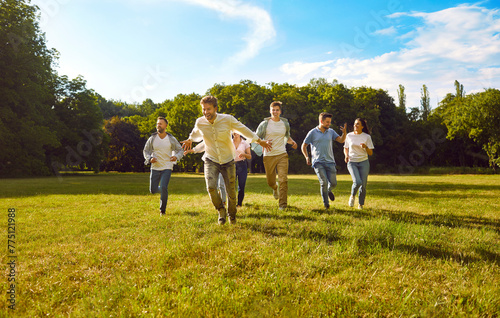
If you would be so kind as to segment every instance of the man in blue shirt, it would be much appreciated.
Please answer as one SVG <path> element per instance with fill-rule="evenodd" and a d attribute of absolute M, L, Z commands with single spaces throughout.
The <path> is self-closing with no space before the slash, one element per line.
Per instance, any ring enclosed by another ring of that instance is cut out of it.
<path fill-rule="evenodd" d="M 320 192 L 326 209 L 330 208 L 329 200 L 334 201 L 335 197 L 332 191 L 337 186 L 336 173 L 336 165 L 333 153 L 333 140 L 343 144 L 346 137 L 346 130 L 347 124 L 340 128 L 342 132 L 342 136 L 338 135 L 334 130 L 329 128 L 331 124 L 332 114 L 323 112 L 319 116 L 319 125 L 308 132 L 306 137 L 303 142 L 301 149 L 303 154 L 306 159 L 307 165 L 312 165 L 318 177 L 320 184 Z M 307 145 L 311 145 L 312 163 L 307 150 Z"/>

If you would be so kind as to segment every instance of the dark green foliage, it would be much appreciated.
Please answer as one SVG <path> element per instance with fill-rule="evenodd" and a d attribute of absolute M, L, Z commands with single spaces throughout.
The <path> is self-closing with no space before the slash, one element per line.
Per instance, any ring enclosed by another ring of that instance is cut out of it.
<path fill-rule="evenodd" d="M 110 120 L 106 121 L 105 126 L 105 131 L 110 137 L 109 146 L 106 159 L 101 166 L 101 170 L 107 171 L 130 172 L 144 172 L 146 167 L 145 166 L 142 152 L 146 141 L 144 138 L 141 138 L 139 130 L 135 125 L 117 117 L 114 117 Z"/>
<path fill-rule="evenodd" d="M 59 143 L 56 133 L 52 128 L 57 119 L 51 110 L 52 104 L 52 93 L 55 77 L 51 69 L 51 65 L 56 55 L 56 51 L 47 49 L 44 36 L 40 31 L 36 19 L 36 8 L 29 5 L 24 1 L 9 1 L 2 1 L 0 8 L 0 147 L 0 175 L 7 176 L 30 175 L 48 175 L 50 171 L 45 163 L 45 147 L 57 147 Z"/>

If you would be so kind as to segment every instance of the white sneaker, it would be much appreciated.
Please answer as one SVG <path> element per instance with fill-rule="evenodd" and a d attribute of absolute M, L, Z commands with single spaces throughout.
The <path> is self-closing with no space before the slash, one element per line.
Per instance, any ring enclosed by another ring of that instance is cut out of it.
<path fill-rule="evenodd" d="M 351 207 L 355 207 L 354 206 L 355 197 L 351 195 L 349 199 L 348 205 Z"/>
<path fill-rule="evenodd" d="M 277 187 L 276 189 L 273 189 L 273 195 L 275 199 L 279 199 L 279 195 L 278 191 L 279 187 L 278 189 L 278 183 L 276 183 Z"/>
<path fill-rule="evenodd" d="M 363 209 L 363 205 L 358 205 L 358 209 L 361 210 Z"/>

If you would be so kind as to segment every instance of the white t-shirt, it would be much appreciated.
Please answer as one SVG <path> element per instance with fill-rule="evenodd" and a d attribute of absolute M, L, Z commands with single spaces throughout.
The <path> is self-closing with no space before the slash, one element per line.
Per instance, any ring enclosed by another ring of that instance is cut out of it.
<path fill-rule="evenodd" d="M 170 141 L 167 135 L 162 140 L 158 135 L 153 142 L 153 155 L 157 160 L 157 162 L 151 163 L 151 170 L 158 170 L 173 169 L 174 162 L 169 161 L 172 154 L 172 149 Z"/>
<path fill-rule="evenodd" d="M 272 148 L 270 152 L 264 149 L 263 154 L 265 156 L 273 156 L 280 155 L 287 152 L 286 151 L 285 136 L 286 132 L 286 128 L 284 122 L 280 120 L 276 122 L 269 118 L 268 122 L 265 139 L 272 141 Z"/>
<path fill-rule="evenodd" d="M 349 157 L 349 161 L 355 162 L 359 162 L 363 161 L 368 160 L 368 156 L 367 151 L 359 144 L 364 143 L 370 149 L 375 149 L 370 135 L 364 132 L 360 134 L 356 134 L 353 132 L 349 132 L 346 136 L 344 147 L 349 149 L 348 155 Z"/>

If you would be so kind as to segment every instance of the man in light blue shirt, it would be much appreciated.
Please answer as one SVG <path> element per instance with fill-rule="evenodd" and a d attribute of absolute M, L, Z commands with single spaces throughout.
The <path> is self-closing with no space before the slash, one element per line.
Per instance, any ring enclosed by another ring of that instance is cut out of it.
<path fill-rule="evenodd" d="M 334 130 L 329 128 L 331 124 L 332 114 L 323 112 L 319 116 L 319 125 L 308 132 L 306 137 L 303 142 L 301 149 L 308 165 L 312 165 L 318 177 L 320 184 L 320 192 L 326 209 L 330 208 L 329 200 L 334 201 L 335 197 L 332 191 L 337 186 L 336 173 L 336 165 L 333 153 L 333 140 L 343 144 L 346 137 L 346 130 L 347 124 L 340 128 L 342 132 L 342 136 L 338 135 Z M 311 145 L 312 163 L 307 150 L 307 145 Z"/>

